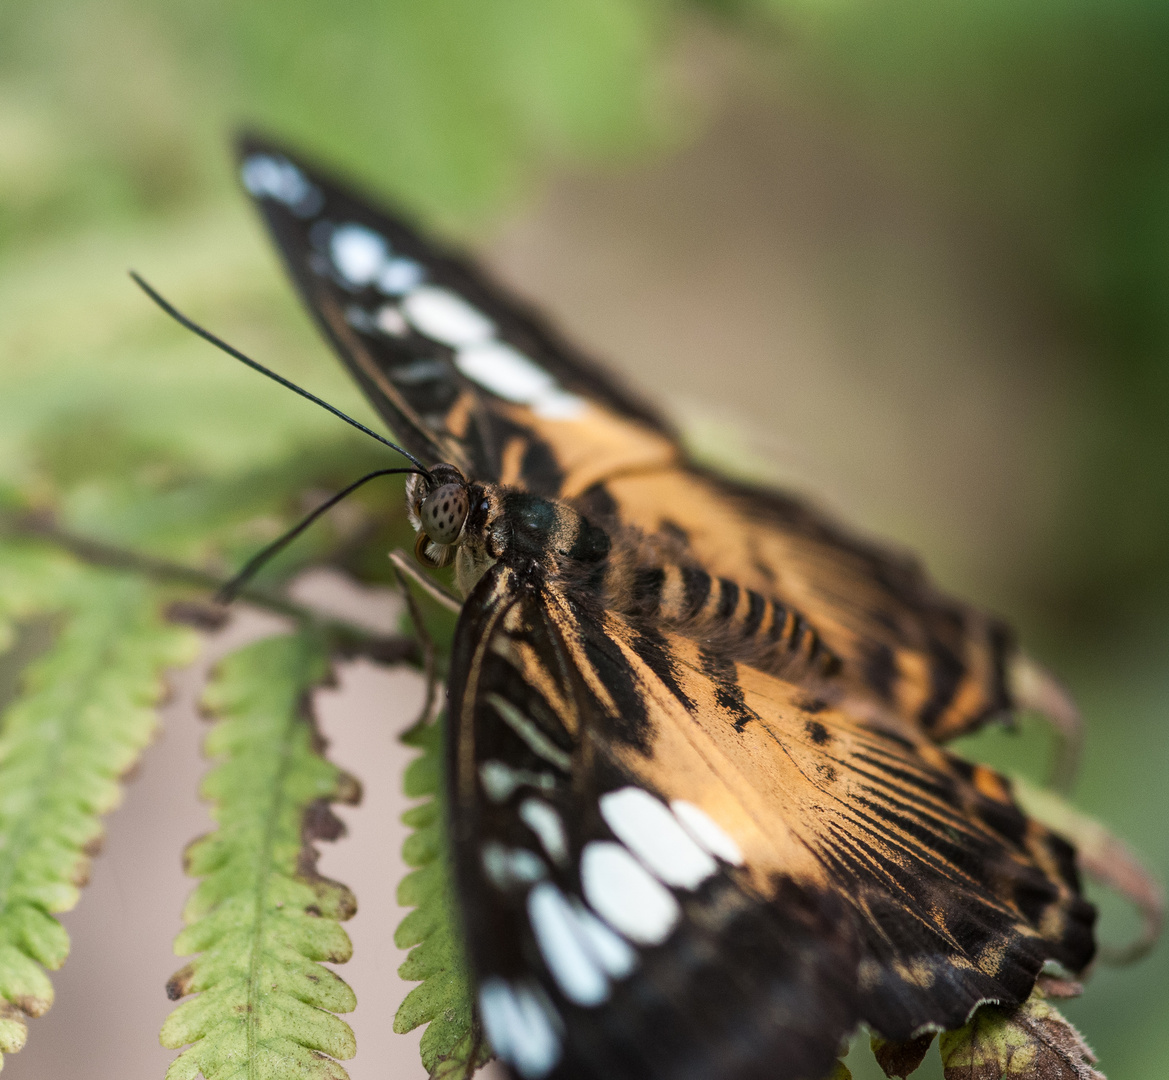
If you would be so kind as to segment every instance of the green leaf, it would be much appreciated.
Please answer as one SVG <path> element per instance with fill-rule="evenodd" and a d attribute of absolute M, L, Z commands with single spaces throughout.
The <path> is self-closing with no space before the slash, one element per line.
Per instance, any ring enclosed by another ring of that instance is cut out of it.
<path fill-rule="evenodd" d="M 346 1072 L 334 1059 L 348 1059 L 356 1051 L 352 1029 L 334 1013 L 351 1011 L 357 1003 L 349 986 L 319 962 L 339 963 L 348 960 L 352 945 L 340 925 L 357 907 L 350 890 L 315 873 L 314 840 L 339 836 L 342 827 L 326 806 L 329 801 L 357 801 L 357 783 L 319 755 L 319 739 L 306 707 L 308 693 L 330 675 L 326 650 L 314 636 L 306 633 L 267 639 L 233 654 L 220 665 L 205 696 L 205 706 L 219 719 L 205 743 L 208 756 L 222 758 L 205 779 L 202 792 L 212 803 L 219 830 L 193 842 L 186 852 L 187 872 L 202 879 L 187 903 L 175 952 L 201 954 L 173 976 L 166 989 L 173 1000 L 191 992 L 198 995 L 177 1007 L 162 1027 L 161 1042 L 170 1048 L 193 1044 L 170 1065 L 168 1080 L 288 1077 L 345 1080 Z"/>
<path fill-rule="evenodd" d="M 407 864 L 416 868 L 402 880 L 398 893 L 399 904 L 416 909 L 403 918 L 394 936 L 399 948 L 414 947 L 398 971 L 403 979 L 421 981 L 403 1000 L 394 1019 L 394 1030 L 401 1034 L 428 1023 L 420 1045 L 421 1061 L 433 1078 L 464 1076 L 470 1063 L 475 1069 L 493 1056 L 474 1018 L 470 981 L 462 951 L 447 858 L 444 815 L 442 808 L 442 721 L 413 728 L 403 736 L 403 742 L 424 752 L 408 766 L 404 784 L 407 796 L 429 799 L 406 813 L 402 820 L 414 830 L 405 840 L 403 852 Z"/>
<path fill-rule="evenodd" d="M 1097 1060 L 1079 1032 L 1037 990 L 1024 1004 L 1015 1008 L 983 1006 L 962 1029 L 942 1034 L 940 1048 L 946 1080 L 1106 1080 L 1093 1066 Z"/>
<path fill-rule="evenodd" d="M 159 616 L 160 595 L 143 582 L 126 576 L 84 568 L 59 555 L 23 545 L 0 545 L 0 624 L 10 628 L 52 615 L 55 638 L 21 671 L 0 729 L 0 1053 L 20 1050 L 26 1035 L 24 1015 L 40 1016 L 53 1004 L 53 989 L 43 969 L 60 967 L 69 952 L 69 936 L 51 914 L 72 909 L 88 876 L 89 857 L 101 836 L 100 818 L 120 801 L 120 778 L 134 765 L 155 728 L 154 706 L 162 694 L 161 670 L 191 660 L 197 640 L 191 632 L 164 625 Z"/>
<path fill-rule="evenodd" d="M 487 5 L 467 0 L 437 0 L 424 4 L 362 0 L 339 7 L 320 0 L 292 0 L 276 8 L 225 3 L 160 5 L 134 0 L 116 9 L 83 3 L 72 8 L 67 34 L 44 7 L 27 0 L 11 0 L 0 9 L 0 37 L 9 87 L 1 113 L 8 151 L 0 175 L 0 242 L 31 241 L 98 220 L 110 224 L 185 205 L 223 191 L 222 137 L 242 115 L 368 173 L 423 209 L 465 216 L 498 203 L 542 160 L 616 155 L 655 137 L 661 127 L 659 74 L 668 39 L 668 4 L 643 0 L 503 0 Z M 150 65 L 127 71 L 124 61 L 136 46 L 151 55 Z"/>

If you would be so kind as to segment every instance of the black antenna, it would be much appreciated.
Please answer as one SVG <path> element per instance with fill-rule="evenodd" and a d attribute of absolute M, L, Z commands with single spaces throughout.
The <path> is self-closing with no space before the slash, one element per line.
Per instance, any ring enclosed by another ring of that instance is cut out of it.
<path fill-rule="evenodd" d="M 325 409 L 362 432 L 401 454 L 416 466 L 418 470 L 401 470 L 410 472 L 418 471 L 429 479 L 431 473 L 418 459 L 401 447 L 385 438 L 327 402 L 247 356 L 178 311 L 134 271 L 130 271 L 131 278 L 160 308 L 179 323 L 202 338 L 248 366 Z"/>
<path fill-rule="evenodd" d="M 420 470 L 408 468 L 394 468 L 375 471 L 366 475 L 322 503 L 296 525 L 264 548 L 250 559 L 241 570 L 219 589 L 215 598 L 218 602 L 226 605 L 232 602 L 243 586 L 273 557 L 324 513 L 368 481 L 381 476 L 408 473 L 425 473 Z"/>

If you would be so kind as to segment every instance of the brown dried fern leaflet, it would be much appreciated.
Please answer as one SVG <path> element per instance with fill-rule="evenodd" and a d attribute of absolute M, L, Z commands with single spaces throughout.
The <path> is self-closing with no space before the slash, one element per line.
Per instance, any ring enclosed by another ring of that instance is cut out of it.
<path fill-rule="evenodd" d="M 946 1080 L 1106 1080 L 1095 1068 L 1096 1058 L 1082 1036 L 1038 990 L 1025 1004 L 1011 1010 L 990 1006 L 983 1007 L 963 1029 L 941 1035 L 940 1046 Z"/>

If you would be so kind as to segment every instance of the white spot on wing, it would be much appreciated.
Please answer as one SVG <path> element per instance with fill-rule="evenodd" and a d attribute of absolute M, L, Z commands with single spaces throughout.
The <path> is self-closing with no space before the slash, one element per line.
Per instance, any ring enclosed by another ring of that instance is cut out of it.
<path fill-rule="evenodd" d="M 606 794 L 600 800 L 601 814 L 618 838 L 665 883 L 692 890 L 717 871 L 717 864 L 708 852 L 701 847 L 681 825 L 664 803 L 644 789 L 630 786 Z"/>
<path fill-rule="evenodd" d="M 481 783 L 490 800 L 497 803 L 505 801 L 516 790 L 520 782 L 514 769 L 500 761 L 491 760 L 480 764 L 479 773 Z"/>
<path fill-rule="evenodd" d="M 382 236 L 363 226 L 355 224 L 348 224 L 335 229 L 330 240 L 330 256 L 339 274 L 352 285 L 358 287 L 369 285 L 375 278 L 387 256 L 386 242 Z"/>
<path fill-rule="evenodd" d="M 571 419 L 585 408 L 584 400 L 560 388 L 551 375 L 509 344 L 496 340 L 489 340 L 459 349 L 454 360 L 463 374 L 494 394 L 514 403 L 530 405 L 537 414 L 548 419 Z"/>
<path fill-rule="evenodd" d="M 584 411 L 586 402 L 577 395 L 558 389 L 548 394 L 542 395 L 532 403 L 533 410 L 539 416 L 545 419 L 556 420 L 567 420 L 576 418 Z"/>
<path fill-rule="evenodd" d="M 423 266 L 411 259 L 399 257 L 391 259 L 382 266 L 377 275 L 376 284 L 379 290 L 388 295 L 399 296 L 409 292 L 421 284 L 425 276 Z"/>
<path fill-rule="evenodd" d="M 450 290 L 434 286 L 422 286 L 411 292 L 401 303 L 407 317 L 417 330 L 434 340 L 455 348 L 472 345 L 490 340 L 495 333 L 495 324 L 481 312 Z"/>
<path fill-rule="evenodd" d="M 389 304 L 384 304 L 377 310 L 374 321 L 378 329 L 391 336 L 400 337 L 407 335 L 409 328 L 401 312 L 396 306 Z M 398 378 L 397 373 L 394 378 Z"/>
<path fill-rule="evenodd" d="M 517 886 L 525 886 L 544 879 L 548 870 L 538 855 L 523 848 L 510 848 L 494 840 L 484 842 L 481 851 L 481 859 L 484 871 L 493 884 L 503 892 Z"/>
<path fill-rule="evenodd" d="M 374 318 L 363 308 L 356 305 L 350 305 L 345 312 L 346 321 L 356 329 L 366 333 L 372 333 L 377 328 Z"/>
<path fill-rule="evenodd" d="M 581 880 L 585 897 L 591 907 L 614 928 L 630 940 L 645 944 L 660 944 L 670 935 L 680 915 L 680 909 L 673 895 L 656 879 L 620 844 L 607 841 L 591 841 L 584 849 L 581 860 Z"/>
<path fill-rule="evenodd" d="M 558 888 L 550 882 L 542 882 L 529 891 L 527 902 L 528 917 L 544 960 L 561 990 L 568 999 L 581 1006 L 596 1006 L 609 998 L 609 987 L 607 978 L 588 947 L 587 940 L 572 908 Z"/>
<path fill-rule="evenodd" d="M 637 953 L 628 943 L 583 906 L 577 899 L 572 901 L 579 927 L 587 939 L 589 950 L 609 975 L 619 980 L 630 974 L 637 966 Z"/>
<path fill-rule="evenodd" d="M 481 764 L 479 770 L 480 779 L 486 793 L 493 802 L 499 803 L 505 801 L 521 786 L 529 786 L 539 790 L 552 791 L 556 786 L 556 779 L 550 773 L 540 773 L 514 768 L 501 761 L 490 760 Z"/>
<path fill-rule="evenodd" d="M 670 805 L 674 813 L 684 826 L 707 851 L 733 865 L 742 865 L 744 860 L 741 850 L 735 840 L 704 811 L 699 806 L 684 800 L 673 800 Z"/>
<path fill-rule="evenodd" d="M 311 217 L 321 209 L 324 201 L 322 194 L 303 174 L 297 167 L 285 159 L 262 154 L 248 156 L 241 166 L 241 178 L 246 189 L 257 198 L 271 198 L 284 204 L 296 215 L 303 218 Z"/>
<path fill-rule="evenodd" d="M 456 363 L 463 374 L 499 396 L 516 403 L 530 403 L 555 392 L 557 387 L 551 376 L 527 357 L 505 342 L 492 340 L 461 349 L 456 356 Z"/>
<path fill-rule="evenodd" d="M 546 802 L 535 798 L 529 798 L 524 800 L 519 809 L 520 818 L 539 838 L 545 850 L 554 863 L 564 866 L 568 857 L 568 844 L 562 821 L 556 810 Z"/>
<path fill-rule="evenodd" d="M 490 1043 L 500 1057 L 511 1064 L 525 1080 L 535 1080 L 548 1074 L 560 1060 L 562 1050 L 558 1032 L 559 1020 L 549 1004 L 527 987 L 514 988 L 500 977 L 488 977 L 479 990 L 479 1011 Z"/>
<path fill-rule="evenodd" d="M 357 251 L 351 261 L 356 275 L 342 271 L 354 285 L 365 285 L 373 279 L 384 293 L 402 296 L 400 312 L 418 332 L 455 350 L 455 363 L 463 375 L 507 401 L 530 406 L 537 415 L 545 419 L 562 420 L 578 417 L 587 405 L 582 398 L 563 389 L 550 374 L 523 353 L 497 337 L 497 326 L 488 316 L 450 289 L 421 283 L 426 270 L 413 260 L 401 258 L 388 259 L 383 240 L 383 248 Z"/>

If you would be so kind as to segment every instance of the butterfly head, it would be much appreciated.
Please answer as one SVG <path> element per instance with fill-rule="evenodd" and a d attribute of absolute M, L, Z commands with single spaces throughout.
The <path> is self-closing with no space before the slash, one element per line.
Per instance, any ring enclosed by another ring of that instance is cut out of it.
<path fill-rule="evenodd" d="M 410 475 L 407 484 L 407 506 L 410 519 L 417 532 L 415 555 L 424 566 L 436 569 L 454 564 L 456 584 L 465 597 L 483 575 L 508 550 L 511 531 L 508 527 L 499 485 L 469 482 L 457 468 L 446 463 L 430 468 L 427 474 Z"/>
<path fill-rule="evenodd" d="M 567 563 L 594 563 L 608 555 L 610 540 L 604 531 L 591 525 L 573 509 L 559 501 L 548 500 L 516 488 L 468 482 L 456 467 L 444 464 L 429 469 L 429 475 L 413 474 L 407 480 L 408 513 L 417 533 L 415 555 L 422 564 L 435 569 L 455 564 L 457 584 L 465 596 L 491 565 L 506 556 L 517 560 L 517 564 L 540 564 L 550 571 Z"/>
<path fill-rule="evenodd" d="M 414 474 L 409 477 L 407 487 L 407 508 L 411 522 L 418 534 L 415 549 L 416 556 L 425 566 L 440 567 L 449 565 L 454 559 L 456 550 L 462 539 L 471 504 L 471 486 L 457 468 L 445 463 L 430 468 L 429 475 Z"/>

